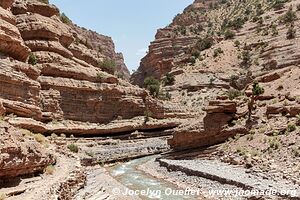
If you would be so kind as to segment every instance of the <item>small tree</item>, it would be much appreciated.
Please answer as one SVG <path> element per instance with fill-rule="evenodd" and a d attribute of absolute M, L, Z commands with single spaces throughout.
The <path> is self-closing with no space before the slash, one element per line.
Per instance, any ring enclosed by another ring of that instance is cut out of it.
<path fill-rule="evenodd" d="M 263 86 L 262 88 L 256 80 L 253 84 L 252 93 L 250 100 L 250 102 L 248 104 L 248 112 L 249 110 L 248 116 L 249 121 L 251 118 L 253 107 L 254 104 L 257 99 L 257 97 L 265 92 Z"/>
<path fill-rule="evenodd" d="M 148 91 L 149 89 L 150 94 L 155 97 L 158 97 L 160 92 L 160 81 L 152 77 L 147 77 L 144 81 L 144 89 L 145 87 Z"/>

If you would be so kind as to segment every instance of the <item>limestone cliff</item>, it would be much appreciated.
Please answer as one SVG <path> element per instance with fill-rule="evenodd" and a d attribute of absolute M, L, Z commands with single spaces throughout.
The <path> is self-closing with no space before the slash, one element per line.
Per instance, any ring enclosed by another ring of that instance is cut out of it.
<path fill-rule="evenodd" d="M 152 110 L 155 117 L 163 114 L 163 110 L 159 103 L 151 98 L 145 90 L 133 86 L 120 78 L 128 79 L 129 73 L 124 63 L 122 54 L 114 52 L 114 44 L 111 38 L 76 26 L 65 16 L 60 14 L 57 7 L 35 0 L 17 0 L 9 2 L 1 1 L 0 13 L 1 19 L 0 48 L 1 52 L 0 85 L 0 95 L 7 114 L 14 114 L 21 117 L 33 118 L 38 121 L 47 122 L 54 120 L 69 120 L 100 123 L 106 123 L 118 118 L 125 119 L 143 115 L 146 109 Z"/>

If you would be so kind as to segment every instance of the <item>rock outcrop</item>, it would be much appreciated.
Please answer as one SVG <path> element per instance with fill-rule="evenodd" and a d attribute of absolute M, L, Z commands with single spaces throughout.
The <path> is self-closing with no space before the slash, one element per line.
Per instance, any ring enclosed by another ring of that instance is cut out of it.
<path fill-rule="evenodd" d="M 153 117 L 162 118 L 164 114 L 163 105 L 151 98 L 145 90 L 131 85 L 119 78 L 128 79 L 129 73 L 125 65 L 122 54 L 115 52 L 115 48 L 111 38 L 79 27 L 69 22 L 63 23 L 60 18 L 59 10 L 55 6 L 32 0 L 17 0 L 12 4 L 2 3 L 3 7 L 0 7 L 1 19 L 4 32 L 0 34 L 5 42 L 1 42 L 0 49 L 4 54 L 0 61 L 2 66 L 0 70 L 0 95 L 7 114 L 14 114 L 21 117 L 32 118 L 39 121 L 46 122 L 54 120 L 69 120 L 99 123 L 107 123 L 117 118 L 126 119 L 144 115 L 145 109 L 153 112 Z M 116 66 L 107 66 L 99 64 L 105 60 L 111 60 Z M 113 72 L 109 67 L 115 67 L 115 74 L 108 74 Z M 29 64 L 25 63 L 30 53 Z"/>
<path fill-rule="evenodd" d="M 41 144 L 40 144 L 31 136 L 26 134 L 24 130 L 17 129 L 3 122 L 0 122 L 0 177 L 2 180 L 6 178 L 16 177 L 16 176 L 32 174 L 38 172 L 42 172 L 47 165 L 55 164 L 55 158 L 45 151 Z"/>
<path fill-rule="evenodd" d="M 207 114 L 204 118 L 202 123 L 198 121 L 193 124 L 189 123 L 188 125 L 178 128 L 173 135 L 173 138 L 168 141 L 172 148 L 176 150 L 180 150 L 196 148 L 204 147 L 220 143 L 225 141 L 229 138 L 234 136 L 238 134 L 245 134 L 248 132 L 246 128 L 238 125 L 234 126 L 229 125 L 233 119 L 234 120 L 237 110 L 237 106 L 236 102 L 232 101 L 211 101 L 208 106 L 204 109 Z"/>

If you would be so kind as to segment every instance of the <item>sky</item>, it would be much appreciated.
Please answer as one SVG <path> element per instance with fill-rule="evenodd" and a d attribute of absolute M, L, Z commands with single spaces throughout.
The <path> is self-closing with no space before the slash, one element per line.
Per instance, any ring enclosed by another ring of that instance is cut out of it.
<path fill-rule="evenodd" d="M 116 46 L 116 51 L 124 53 L 125 62 L 130 71 L 135 70 L 138 68 L 141 58 L 145 55 L 151 41 L 153 41 L 158 28 L 162 28 L 168 25 L 172 20 L 176 14 L 181 13 L 184 9 L 186 7 L 194 1 L 192 0 L 74 0 L 50 0 L 50 3 L 55 4 L 63 12 L 75 23 L 80 26 L 90 29 L 102 34 L 112 37 Z"/>

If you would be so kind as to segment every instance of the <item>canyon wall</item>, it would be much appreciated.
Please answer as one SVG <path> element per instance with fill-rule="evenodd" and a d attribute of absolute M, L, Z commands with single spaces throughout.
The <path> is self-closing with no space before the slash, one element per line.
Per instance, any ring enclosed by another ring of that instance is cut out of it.
<path fill-rule="evenodd" d="M 144 115 L 145 110 L 152 111 L 153 116 L 163 117 L 163 109 L 160 103 L 152 99 L 145 90 L 131 85 L 123 79 L 128 79 L 129 75 L 121 53 L 115 53 L 114 44 L 111 38 L 76 26 L 67 18 L 61 15 L 56 7 L 36 0 L 17 0 L 9 2 L 1 1 L 0 13 L 2 30 L 0 34 L 1 40 L 0 49 L 1 53 L 0 84 L 0 95 L 7 114 L 14 114 L 21 117 L 32 118 L 39 121 L 46 122 L 54 120 L 70 120 L 86 122 L 106 123 L 116 119 L 127 119 L 137 116 Z"/>

